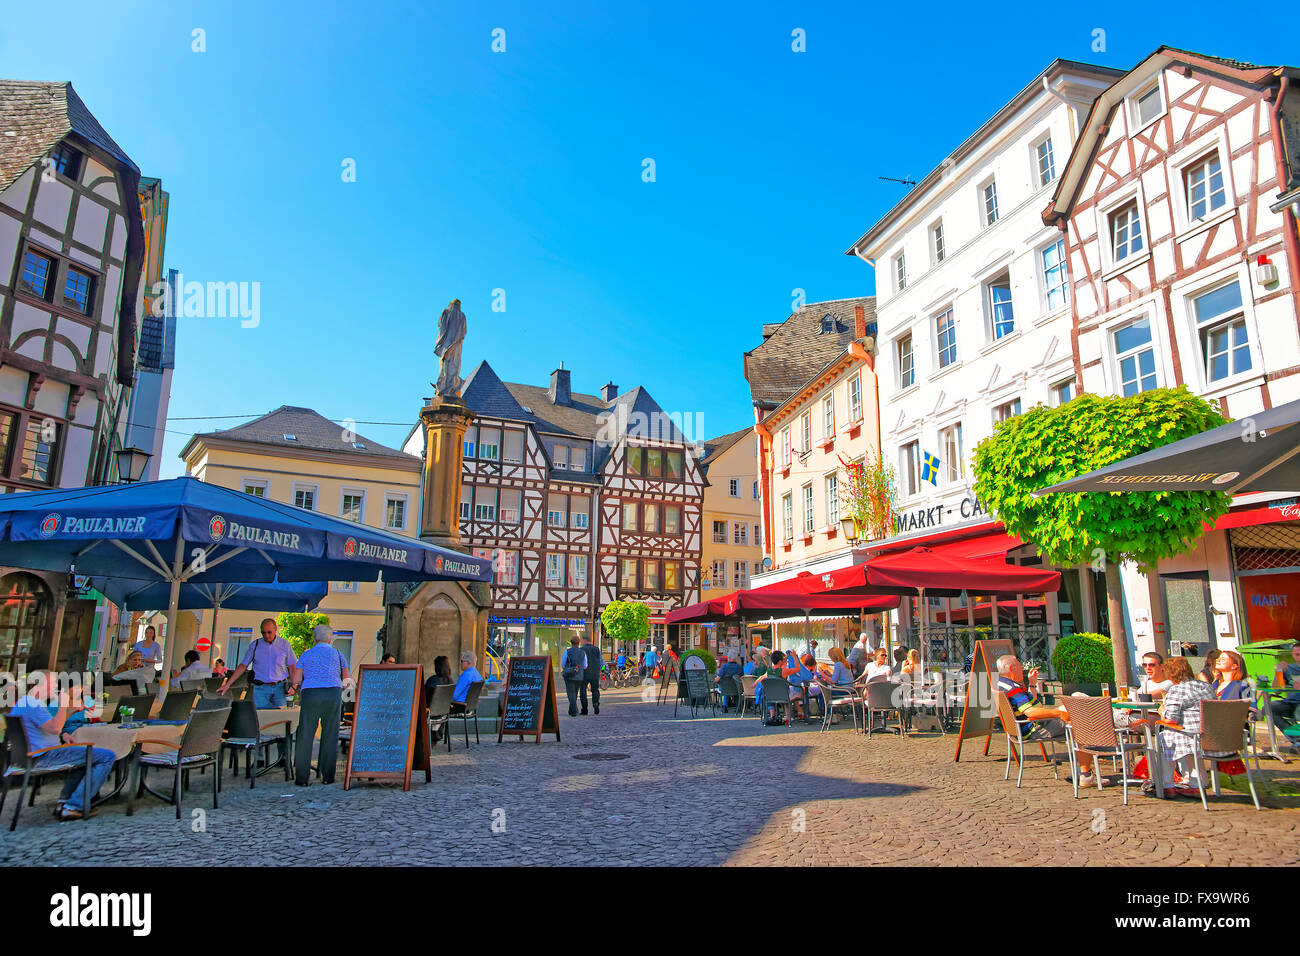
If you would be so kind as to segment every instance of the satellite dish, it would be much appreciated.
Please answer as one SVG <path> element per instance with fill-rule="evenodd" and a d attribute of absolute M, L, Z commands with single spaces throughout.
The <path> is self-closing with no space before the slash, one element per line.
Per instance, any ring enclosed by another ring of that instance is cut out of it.
<path fill-rule="evenodd" d="M 773 563 L 771 556 L 765 556 L 761 563 L 761 567 L 763 571 L 771 570 Z"/>

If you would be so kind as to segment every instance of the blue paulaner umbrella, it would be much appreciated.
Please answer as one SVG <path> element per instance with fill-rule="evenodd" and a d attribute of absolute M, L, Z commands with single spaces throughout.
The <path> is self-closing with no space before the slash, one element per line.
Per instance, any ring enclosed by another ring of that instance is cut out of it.
<path fill-rule="evenodd" d="M 258 611 L 268 613 L 309 611 L 319 605 L 328 592 L 328 582 L 310 582 L 242 584 L 228 582 L 182 583 L 179 594 L 178 609 L 193 610 L 212 608 L 212 649 L 215 649 L 216 616 L 222 609 Z M 123 611 L 123 622 L 131 611 L 154 610 L 166 607 L 170 599 L 170 584 L 162 581 L 147 582 L 124 578 L 109 578 L 101 581 L 91 579 L 90 583 Z M 210 665 L 215 650 L 209 650 Z"/>
<path fill-rule="evenodd" d="M 89 575 L 98 579 L 121 578 L 164 583 L 169 587 L 168 620 L 172 633 L 183 584 L 349 581 L 396 581 L 452 580 L 489 581 L 492 573 L 491 562 L 386 531 L 305 510 L 186 477 L 170 480 L 0 495 L 0 564 Z M 175 643 L 168 640 L 166 668 L 170 674 Z"/>

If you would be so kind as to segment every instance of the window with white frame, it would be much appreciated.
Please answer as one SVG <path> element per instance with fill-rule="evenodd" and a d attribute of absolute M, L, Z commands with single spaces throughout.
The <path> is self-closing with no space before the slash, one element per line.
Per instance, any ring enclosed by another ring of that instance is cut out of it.
<path fill-rule="evenodd" d="M 808 483 L 802 487 L 803 513 L 803 531 L 805 535 L 809 535 L 813 533 L 814 527 L 814 493 L 812 484 Z"/>
<path fill-rule="evenodd" d="M 463 485 L 461 490 L 460 511 L 460 519 L 468 521 L 472 515 L 472 487 L 467 485 Z"/>
<path fill-rule="evenodd" d="M 552 455 L 552 466 L 558 470 L 568 470 L 569 450 L 568 446 L 558 445 L 553 446 Z"/>
<path fill-rule="evenodd" d="M 996 182 L 992 178 L 981 187 L 982 209 L 982 220 L 985 226 L 992 226 L 998 219 L 998 206 Z"/>
<path fill-rule="evenodd" d="M 582 588 L 587 587 L 588 563 L 588 557 L 584 555 L 572 555 L 570 559 L 570 568 L 569 587 Z"/>
<path fill-rule="evenodd" d="M 741 560 L 733 561 L 733 587 L 736 589 L 746 589 L 749 585 L 749 570 L 748 561 Z"/>
<path fill-rule="evenodd" d="M 896 344 L 896 354 L 898 374 L 898 386 L 900 390 L 908 388 L 915 384 L 915 374 L 913 344 L 912 336 L 910 333 L 900 338 Z"/>
<path fill-rule="evenodd" d="M 728 492 L 730 497 L 736 498 L 740 498 L 739 482 L 739 478 L 730 478 L 728 481 Z"/>
<path fill-rule="evenodd" d="M 519 524 L 521 517 L 521 506 L 522 492 L 517 489 L 502 489 L 499 498 L 499 519 L 502 523 L 511 524 Z"/>
<path fill-rule="evenodd" d="M 800 450 L 801 454 L 806 454 L 811 450 L 812 442 L 811 438 L 812 432 L 812 413 L 809 409 L 800 416 Z"/>
<path fill-rule="evenodd" d="M 920 458 L 919 441 L 915 440 L 900 446 L 899 481 L 901 493 L 904 497 L 915 495 L 919 490 Z"/>
<path fill-rule="evenodd" d="M 385 528 L 392 530 L 406 530 L 406 515 L 407 497 L 403 495 L 387 495 L 385 502 Z"/>
<path fill-rule="evenodd" d="M 294 506 L 309 511 L 315 511 L 317 492 L 318 494 L 318 486 L 313 485 L 311 486 L 295 486 L 294 491 Z"/>
<path fill-rule="evenodd" d="M 946 254 L 944 230 L 942 219 L 931 226 L 929 232 L 932 260 L 936 265 L 944 260 Z"/>
<path fill-rule="evenodd" d="M 499 461 L 500 453 L 501 429 L 481 428 L 479 435 L 479 459 L 491 461 Z"/>
<path fill-rule="evenodd" d="M 835 432 L 834 409 L 833 395 L 826 395 L 822 401 L 823 439 L 829 439 L 833 438 Z"/>
<path fill-rule="evenodd" d="M 1203 355 L 1207 383 L 1216 382 L 1250 370 L 1252 363 L 1239 281 L 1235 280 L 1191 298 L 1193 315 L 1196 321 Z"/>
<path fill-rule="evenodd" d="M 1117 263 L 1141 252 L 1144 247 L 1142 229 L 1137 203 L 1133 201 L 1125 205 L 1110 215 L 1112 249 L 1112 260 Z"/>
<path fill-rule="evenodd" d="M 784 542 L 790 542 L 793 538 L 793 510 L 792 495 L 788 493 L 782 497 L 783 530 L 784 534 Z"/>
<path fill-rule="evenodd" d="M 762 532 L 760 524 L 755 523 L 752 527 L 753 529 L 753 534 L 752 539 L 754 546 L 762 548 Z"/>
<path fill-rule="evenodd" d="M 497 585 L 512 587 L 518 585 L 519 552 L 510 550 L 496 550 L 493 556 L 494 574 L 494 580 Z"/>
<path fill-rule="evenodd" d="M 363 522 L 365 491 L 345 491 L 342 494 L 340 515 L 343 519 L 360 523 Z"/>
<path fill-rule="evenodd" d="M 585 472 L 587 468 L 586 461 L 586 447 L 574 446 L 570 448 L 570 456 L 569 467 L 571 471 L 580 472 Z"/>
<path fill-rule="evenodd" d="M 672 535 L 677 535 L 682 533 L 682 510 L 680 505 L 672 504 L 665 504 L 664 509 L 664 533 Z"/>
<path fill-rule="evenodd" d="M 563 585 L 564 581 L 564 555 L 553 553 L 548 553 L 546 557 L 546 580 L 548 585 L 556 586 Z"/>
<path fill-rule="evenodd" d="M 504 461 L 514 463 L 522 463 L 524 433 L 516 430 L 505 430 L 503 437 L 503 445 L 502 456 Z M 579 468 L 574 470 L 583 470 Z"/>
<path fill-rule="evenodd" d="M 569 511 L 570 527 L 574 529 L 588 529 L 590 521 L 591 497 L 584 495 L 571 495 L 569 499 Z"/>
<path fill-rule="evenodd" d="M 333 590 L 345 593 L 359 593 L 359 582 L 353 581 L 338 581 L 333 583 Z"/>
<path fill-rule="evenodd" d="M 893 261 L 896 292 L 906 289 L 907 279 L 905 253 L 900 251 Z"/>
<path fill-rule="evenodd" d="M 561 495 L 551 494 L 548 498 L 547 523 L 548 527 L 563 528 L 567 526 L 567 502 L 565 496 Z"/>
<path fill-rule="evenodd" d="M 780 438 L 781 446 L 781 461 L 783 465 L 790 465 L 791 461 L 791 442 L 790 429 L 788 426 L 782 430 Z"/>
<path fill-rule="evenodd" d="M 249 479 L 245 478 L 242 483 L 242 489 L 244 493 L 252 496 L 264 498 L 267 497 L 269 482 L 263 479 Z"/>
<path fill-rule="evenodd" d="M 1047 311 L 1051 312 L 1064 307 L 1069 301 L 1068 285 L 1065 256 L 1065 242 L 1062 238 L 1042 248 L 1040 252 Z"/>
<path fill-rule="evenodd" d="M 824 481 L 825 503 L 828 527 L 833 529 L 839 524 L 839 500 L 838 477 L 836 473 L 832 473 L 825 476 Z"/>
<path fill-rule="evenodd" d="M 848 413 L 850 422 L 861 422 L 863 418 L 861 380 L 860 375 L 855 374 L 848 381 Z"/>
<path fill-rule="evenodd" d="M 474 426 L 470 426 L 466 430 L 463 442 L 463 458 L 470 459 L 476 458 L 477 438 L 478 429 Z"/>
<path fill-rule="evenodd" d="M 934 318 L 937 352 L 937 365 L 941 369 L 955 362 L 957 358 L 957 346 L 955 332 L 955 323 L 952 309 L 948 308 Z"/>
<path fill-rule="evenodd" d="M 1139 129 L 1145 126 L 1162 113 L 1162 102 L 1158 78 L 1134 95 L 1130 101 L 1134 126 Z"/>
<path fill-rule="evenodd" d="M 1005 272 L 985 282 L 985 306 L 990 336 L 994 340 L 1000 339 L 1014 331 L 1015 324 L 1009 272 Z"/>
<path fill-rule="evenodd" d="M 474 520 L 482 522 L 494 522 L 496 518 L 496 489 L 491 487 L 479 486 L 474 488 Z"/>
<path fill-rule="evenodd" d="M 752 496 L 753 500 L 760 500 L 760 489 L 759 482 L 756 480 L 752 482 Z"/>
<path fill-rule="evenodd" d="M 1003 422 L 1011 418 L 1021 414 L 1021 400 L 1017 398 L 1007 402 L 1003 403 L 995 407 L 994 412 L 994 424 Z"/>
<path fill-rule="evenodd" d="M 712 586 L 717 589 L 724 589 L 727 585 L 727 569 L 728 565 L 726 559 L 714 559 L 712 562 Z"/>
<path fill-rule="evenodd" d="M 963 480 L 965 476 L 965 465 L 963 453 L 962 432 L 962 426 L 960 422 L 939 431 L 939 436 L 943 457 L 943 468 L 946 481 L 951 483 Z"/>
<path fill-rule="evenodd" d="M 1144 317 L 1113 331 L 1113 338 L 1122 395 L 1130 396 L 1158 387 L 1150 317 Z"/>
<path fill-rule="evenodd" d="M 1075 381 L 1072 377 L 1053 384 L 1050 389 L 1052 402 L 1053 406 L 1058 406 L 1071 400 L 1075 394 Z"/>
<path fill-rule="evenodd" d="M 712 541 L 716 544 L 725 544 L 727 541 L 727 521 L 714 520 L 712 523 Z"/>
<path fill-rule="evenodd" d="M 1187 168 L 1184 174 L 1186 187 L 1188 218 L 1193 222 L 1205 218 L 1226 204 L 1226 193 L 1222 168 L 1217 150 Z"/>
<path fill-rule="evenodd" d="M 1036 143 L 1034 147 L 1036 164 L 1037 182 L 1040 187 L 1048 185 L 1056 178 L 1052 142 L 1050 134 Z"/>
<path fill-rule="evenodd" d="M 748 522 L 733 522 L 733 544 L 738 545 L 747 546 L 749 542 L 748 531 Z"/>

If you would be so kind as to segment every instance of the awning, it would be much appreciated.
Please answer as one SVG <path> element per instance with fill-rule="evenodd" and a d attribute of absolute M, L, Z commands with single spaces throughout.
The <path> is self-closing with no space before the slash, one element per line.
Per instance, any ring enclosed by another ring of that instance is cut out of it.
<path fill-rule="evenodd" d="M 986 603 L 974 603 L 973 608 L 973 618 L 977 624 L 991 622 L 992 602 Z M 1015 619 L 1018 613 L 1017 603 L 1013 602 L 1005 602 L 998 605 L 999 616 Z M 972 615 L 968 614 L 968 608 L 953 607 L 952 612 L 952 623 L 963 624 L 967 623 Z M 1045 608 L 1045 601 L 1041 599 L 1026 599 L 1022 602 L 1026 611 Z M 948 616 L 945 610 L 934 612 L 935 619 L 941 623 L 948 623 Z"/>
<path fill-rule="evenodd" d="M 988 534 L 945 544 L 934 545 L 931 550 L 942 555 L 960 560 L 972 560 L 1005 559 L 1006 552 L 1021 547 L 1024 543 L 1016 536 L 999 531 Z"/>
<path fill-rule="evenodd" d="M 811 575 L 804 573 L 798 577 L 777 582 L 758 588 L 736 592 L 723 599 L 728 616 L 761 616 L 766 617 L 803 616 L 816 612 L 870 613 L 897 608 L 900 602 L 896 596 L 884 595 L 843 595 L 814 593 L 802 587 L 800 582 Z"/>
<path fill-rule="evenodd" d="M 810 575 L 797 579 L 802 588 L 813 593 L 835 593 L 849 595 L 913 594 L 923 590 L 932 596 L 956 596 L 964 591 L 974 594 L 1012 594 L 1056 591 L 1059 587 L 1060 573 L 1052 570 L 1019 566 L 985 560 L 961 559 L 925 548 L 917 548 L 904 553 L 881 555 L 860 564 L 819 575 Z"/>
<path fill-rule="evenodd" d="M 1221 530 L 1263 524 L 1300 520 L 1300 505 L 1289 504 L 1278 507 L 1268 507 L 1244 509 L 1223 515 L 1213 525 L 1205 524 L 1206 530 Z"/>
<path fill-rule="evenodd" d="M 713 599 L 706 601 L 675 609 L 667 613 L 663 618 L 663 622 L 669 624 L 685 624 L 715 622 L 725 619 L 725 612 L 722 599 Z"/>

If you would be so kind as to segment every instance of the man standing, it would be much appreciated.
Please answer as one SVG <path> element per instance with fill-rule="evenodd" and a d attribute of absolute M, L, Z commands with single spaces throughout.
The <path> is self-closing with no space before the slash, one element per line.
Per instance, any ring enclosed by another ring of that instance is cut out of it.
<path fill-rule="evenodd" d="M 134 644 L 132 650 L 141 652 L 144 666 L 153 670 L 162 660 L 162 649 L 156 638 L 156 629 L 151 625 L 146 627 L 144 639 Z"/>
<path fill-rule="evenodd" d="M 590 686 L 592 704 L 596 715 L 600 713 L 599 705 L 600 697 L 599 682 L 603 661 L 600 651 L 593 643 L 589 633 L 585 638 L 582 650 L 585 658 L 586 666 L 579 689 L 581 715 L 586 715 L 588 711 L 588 702 L 587 691 Z"/>
<path fill-rule="evenodd" d="M 571 717 L 579 715 L 577 704 L 578 689 L 585 684 L 586 656 L 576 635 L 570 638 L 570 645 L 563 653 L 561 660 L 561 674 L 565 683 L 568 702 L 568 715 Z"/>
<path fill-rule="evenodd" d="M 860 638 L 850 651 L 847 660 L 847 664 L 855 678 L 861 674 L 869 659 L 874 656 L 866 631 L 861 633 Z"/>
<path fill-rule="evenodd" d="M 286 686 L 291 670 L 297 665 L 297 659 L 287 640 L 279 636 L 275 619 L 265 618 L 260 625 L 261 638 L 252 642 L 240 664 L 218 689 L 218 694 L 224 694 L 232 683 L 246 671 L 252 671 L 253 697 L 255 709 L 279 709 L 285 706 Z"/>
<path fill-rule="evenodd" d="M 110 773 L 116 759 L 112 750 L 96 747 L 92 749 L 90 779 L 85 781 L 85 750 L 80 748 L 53 749 L 73 740 L 63 729 L 70 716 L 85 709 L 78 692 L 58 691 L 58 676 L 51 672 L 36 672 L 28 677 L 31 684 L 28 694 L 18 700 L 8 716 L 9 720 L 21 720 L 30 752 L 45 751 L 33 759 L 35 769 L 75 768 L 67 774 L 60 799 L 59 819 L 80 819 L 89 813 L 94 798 Z"/>
<path fill-rule="evenodd" d="M 649 680 L 654 680 L 654 670 L 658 662 L 658 655 L 653 643 L 643 657 L 644 667 L 644 677 Z"/>

